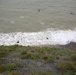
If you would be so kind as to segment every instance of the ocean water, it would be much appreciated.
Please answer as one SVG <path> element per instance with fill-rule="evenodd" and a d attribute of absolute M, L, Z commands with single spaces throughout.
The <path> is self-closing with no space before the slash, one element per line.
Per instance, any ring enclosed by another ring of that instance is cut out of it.
<path fill-rule="evenodd" d="M 76 0 L 0 0 L 0 45 L 15 45 L 15 44 L 27 46 L 28 45 L 58 45 L 56 44 L 62 45 L 60 44 L 64 45 L 71 42 L 76 42 Z"/>

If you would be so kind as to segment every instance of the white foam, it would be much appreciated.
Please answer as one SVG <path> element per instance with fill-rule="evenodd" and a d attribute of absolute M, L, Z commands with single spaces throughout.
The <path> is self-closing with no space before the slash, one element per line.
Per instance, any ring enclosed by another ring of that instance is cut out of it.
<path fill-rule="evenodd" d="M 40 22 L 40 23 L 43 27 L 45 24 L 44 22 Z"/>
<path fill-rule="evenodd" d="M 0 45 L 6 45 L 4 46 L 14 45 L 19 45 L 26 46 L 30 45 L 28 46 L 39 45 L 63 45 L 67 44 L 71 42 L 76 42 L 76 30 L 64 30 L 66 31 L 62 30 L 45 30 L 47 31 L 38 32 L 34 32 L 30 33 L 32 32 L 28 33 L 19 32 L 17 33 L 7 33 L 9 34 L 5 33 L 0 33 Z"/>
<path fill-rule="evenodd" d="M 11 21 L 12 24 L 16 23 L 14 22 L 16 21 Z"/>
<path fill-rule="evenodd" d="M 24 18 L 24 16 L 20 16 L 20 18 Z"/>

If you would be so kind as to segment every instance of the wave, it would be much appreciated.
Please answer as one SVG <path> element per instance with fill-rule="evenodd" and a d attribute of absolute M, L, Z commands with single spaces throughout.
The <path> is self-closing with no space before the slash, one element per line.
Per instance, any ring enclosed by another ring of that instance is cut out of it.
<path fill-rule="evenodd" d="M 16 45 L 29 46 L 45 45 L 65 45 L 71 42 L 76 42 L 76 29 L 72 30 L 48 30 L 37 32 L 22 32 L 8 33 L 0 33 L 0 45 L 8 46 L 12 45 Z"/>

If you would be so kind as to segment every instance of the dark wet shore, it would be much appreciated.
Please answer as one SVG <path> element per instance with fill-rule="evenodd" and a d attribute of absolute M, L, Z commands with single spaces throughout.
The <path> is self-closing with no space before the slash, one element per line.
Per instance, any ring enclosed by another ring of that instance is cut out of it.
<path fill-rule="evenodd" d="M 64 48 L 73 49 L 71 50 L 76 50 L 76 43 L 75 42 L 71 42 L 68 44 L 64 45 L 60 45 L 60 47 Z"/>

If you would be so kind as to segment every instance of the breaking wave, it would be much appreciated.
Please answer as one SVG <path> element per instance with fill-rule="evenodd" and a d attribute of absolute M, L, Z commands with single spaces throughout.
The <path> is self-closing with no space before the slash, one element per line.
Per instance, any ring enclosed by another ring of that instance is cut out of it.
<path fill-rule="evenodd" d="M 49 30 L 37 32 L 28 32 L 30 33 L 26 32 L 22 32 L 8 33 L 0 33 L 0 45 L 8 46 L 11 45 L 15 45 L 30 46 L 45 45 L 65 45 L 71 42 L 76 42 L 76 29 L 72 30 Z"/>

